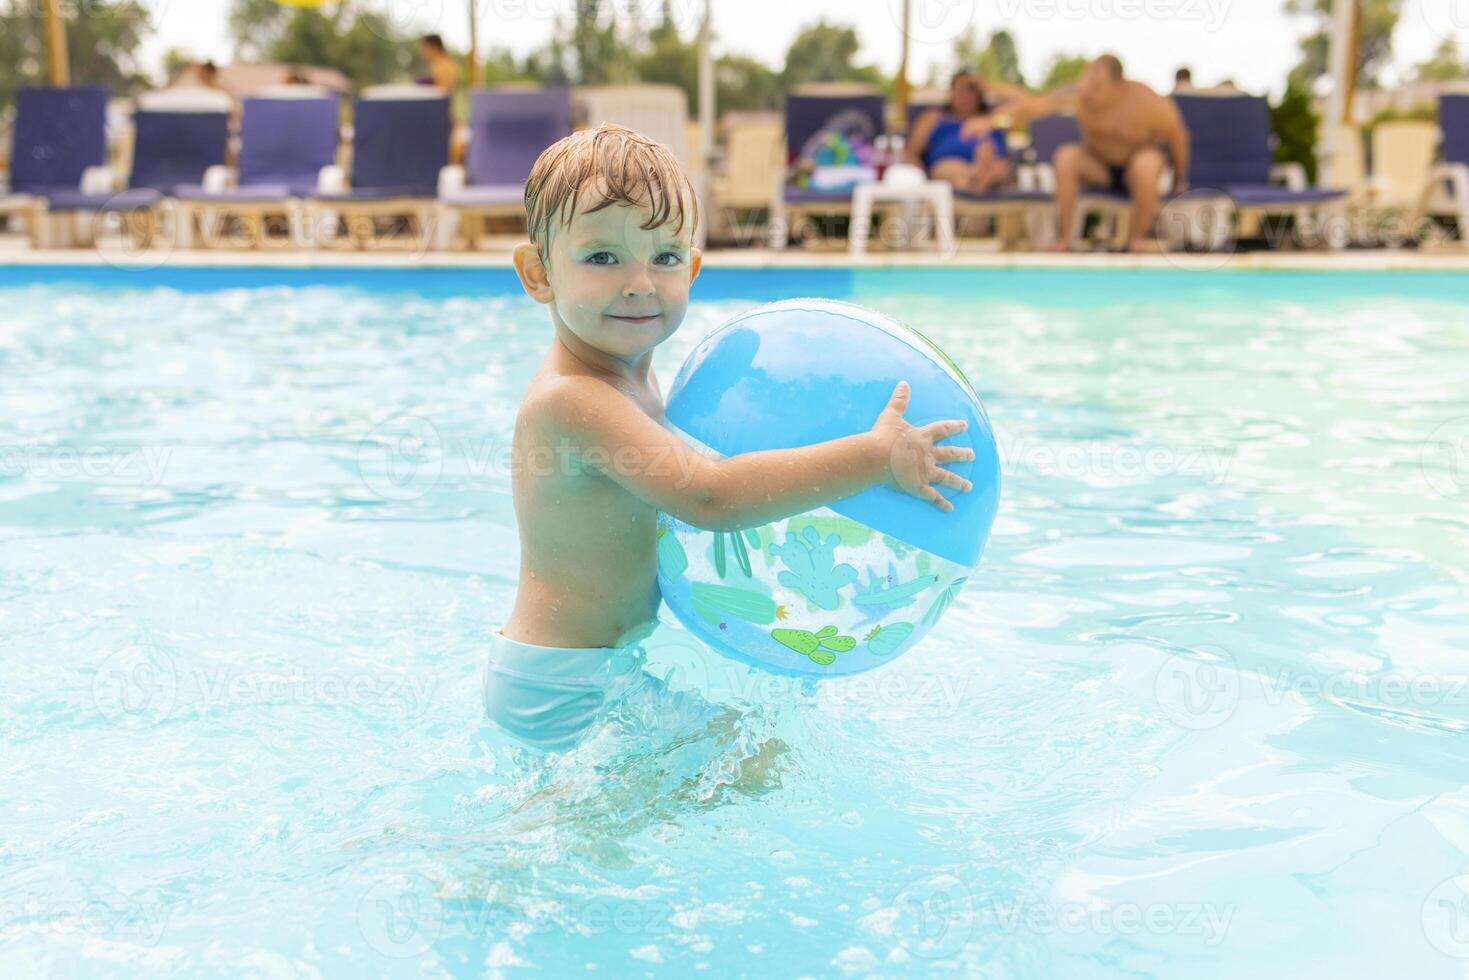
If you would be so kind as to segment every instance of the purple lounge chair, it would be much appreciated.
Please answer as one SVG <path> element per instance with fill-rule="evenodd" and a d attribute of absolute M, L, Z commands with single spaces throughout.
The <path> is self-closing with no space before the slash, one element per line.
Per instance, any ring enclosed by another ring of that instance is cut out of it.
<path fill-rule="evenodd" d="M 1446 94 L 1439 97 L 1438 116 L 1441 137 L 1440 152 L 1441 160 L 1433 167 L 1420 204 L 1418 217 L 1446 217 L 1455 221 L 1461 246 L 1469 247 L 1469 95 Z"/>
<path fill-rule="evenodd" d="M 377 247 L 389 241 L 376 234 L 378 220 L 408 218 L 414 223 L 413 242 L 425 244 L 430 230 L 433 204 L 441 171 L 448 165 L 451 127 L 449 100 L 447 96 L 427 98 L 363 97 L 355 101 L 353 120 L 353 157 L 351 187 L 345 187 L 339 179 L 340 171 L 331 170 L 323 180 L 324 190 L 314 195 L 308 208 L 312 228 L 323 233 L 322 241 L 342 241 L 361 247 Z M 348 234 L 345 239 L 327 233 L 329 224 L 334 229 L 338 218 L 346 219 Z"/>
<path fill-rule="evenodd" d="M 851 193 L 850 189 L 834 191 L 795 187 L 790 180 L 790 166 L 796 162 L 806 142 L 839 113 L 851 112 L 864 122 L 873 137 L 886 131 L 883 96 L 875 94 L 831 95 L 791 94 L 786 98 L 785 117 L 787 168 L 780 173 L 768 229 L 769 245 L 775 249 L 783 249 L 789 244 L 790 230 L 799 219 L 815 214 L 846 215 L 851 211 Z"/>
<path fill-rule="evenodd" d="M 240 132 L 241 147 L 233 187 L 225 168 L 212 168 L 202 185 L 182 185 L 176 189 L 183 221 L 191 222 L 194 216 L 236 217 L 245 222 L 253 240 L 264 241 L 264 220 L 271 215 L 287 215 L 292 225 L 300 224 L 298 200 L 318 192 L 322 169 L 335 165 L 339 141 L 339 100 L 334 96 L 301 98 L 248 98 L 243 101 Z M 205 228 L 207 242 L 216 229 Z"/>
<path fill-rule="evenodd" d="M 9 193 L 0 194 L 0 214 L 24 214 L 33 248 L 47 245 L 45 211 L 47 201 L 54 195 L 78 192 L 107 161 L 105 125 L 108 94 L 104 88 L 69 88 L 51 89 L 23 88 L 17 92 Z"/>
<path fill-rule="evenodd" d="M 1264 97 L 1242 96 L 1178 95 L 1173 97 L 1191 135 L 1190 197 L 1205 197 L 1210 190 L 1227 199 L 1237 215 L 1291 215 L 1300 220 L 1322 222 L 1327 231 L 1324 240 L 1331 248 L 1343 245 L 1345 229 L 1342 222 L 1324 223 L 1339 212 L 1346 191 L 1308 186 L 1305 171 L 1299 164 L 1274 164 L 1268 104 Z"/>
<path fill-rule="evenodd" d="M 128 222 L 145 248 L 156 232 L 158 215 L 166 208 L 166 201 L 182 183 L 200 181 L 209 168 L 225 164 L 228 138 L 228 113 L 223 111 L 181 112 L 139 110 L 134 113 L 134 152 L 131 172 L 125 190 L 117 191 L 118 178 L 109 171 L 106 180 L 109 190 L 66 190 L 48 194 L 50 215 L 65 215 L 122 213 L 128 216 Z"/>
<path fill-rule="evenodd" d="M 464 232 L 467 248 L 475 248 L 485 218 L 518 216 L 524 213 L 524 185 L 536 160 L 546 148 L 572 132 L 570 91 L 564 87 L 539 89 L 483 89 L 472 92 L 470 142 L 464 167 L 446 167 L 440 183 L 439 198 L 445 247 L 454 230 L 455 220 Z"/>

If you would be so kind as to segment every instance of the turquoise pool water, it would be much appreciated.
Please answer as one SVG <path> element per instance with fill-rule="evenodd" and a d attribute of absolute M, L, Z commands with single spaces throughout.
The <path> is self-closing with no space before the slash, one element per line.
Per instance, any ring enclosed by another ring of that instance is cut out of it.
<path fill-rule="evenodd" d="M 0 270 L 0 971 L 95 976 L 732 976 L 933 975 L 1009 977 L 1462 976 L 1469 964 L 1469 289 L 1464 276 L 917 271 L 706 272 L 685 326 L 657 363 L 666 378 L 705 330 L 757 301 L 811 293 L 862 302 L 907 320 L 946 348 L 980 390 L 1001 442 L 1006 494 L 984 565 L 924 646 L 882 670 L 810 691 L 716 661 L 665 629 L 651 657 L 656 669 L 734 710 L 719 733 L 652 745 L 599 741 L 552 764 L 527 762 L 482 723 L 479 680 L 485 639 L 508 612 L 517 564 L 508 476 L 500 465 L 518 396 L 548 339 L 544 314 L 503 273 L 45 269 Z"/>

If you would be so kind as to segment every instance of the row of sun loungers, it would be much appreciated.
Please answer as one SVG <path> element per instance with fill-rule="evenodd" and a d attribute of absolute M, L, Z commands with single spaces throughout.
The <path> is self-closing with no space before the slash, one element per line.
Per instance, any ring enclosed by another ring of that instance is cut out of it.
<path fill-rule="evenodd" d="M 366 93 L 353 104 L 350 170 L 339 168 L 340 100 L 330 95 L 248 98 L 241 107 L 237 165 L 227 168 L 229 108 L 141 107 L 133 114 L 134 150 L 126 183 L 107 166 L 106 91 L 100 88 L 24 89 L 18 95 L 9 193 L 0 196 L 0 213 L 24 216 L 36 246 L 72 245 L 100 215 L 120 214 L 131 234 L 146 244 L 167 227 L 176 245 L 261 244 L 275 226 L 304 245 L 331 243 L 370 246 L 391 240 L 446 247 L 456 233 L 471 248 L 485 219 L 520 216 L 524 181 L 541 150 L 573 129 L 569 89 L 489 89 L 472 92 L 469 146 L 463 166 L 450 166 L 451 119 L 448 99 L 429 90 Z M 1163 196 L 1174 212 L 1189 215 L 1208 234 L 1189 238 L 1194 245 L 1217 246 L 1244 217 L 1284 215 L 1324 225 L 1345 206 L 1345 191 L 1309 186 L 1300 166 L 1274 164 L 1267 102 L 1263 98 L 1176 95 L 1175 99 L 1193 140 L 1187 194 Z M 1022 170 L 1020 183 L 982 194 L 955 191 L 955 215 L 995 223 L 1014 217 L 1028 221 L 1031 239 L 1040 243 L 1054 224 L 1054 184 L 1048 165 L 1057 148 L 1080 138 L 1075 118 L 1058 114 L 1033 121 L 1030 136 L 1034 163 Z M 1421 210 L 1451 217 L 1469 242 L 1469 96 L 1447 96 L 1439 104 L 1443 162 L 1434 168 Z M 884 102 L 879 95 L 791 95 L 784 110 L 788 166 L 807 139 L 840 112 L 857 113 L 876 134 L 885 129 Z M 851 193 L 795 187 L 782 170 L 772 199 L 769 244 L 784 248 L 797 221 L 842 215 L 850 211 Z M 1093 214 L 1117 226 L 1131 210 L 1124 196 L 1100 192 L 1084 195 L 1078 223 Z"/>
<path fill-rule="evenodd" d="M 470 144 L 464 166 L 450 166 L 451 116 L 447 97 L 358 98 L 353 109 L 350 174 L 338 167 L 340 105 L 337 97 L 247 98 L 242 103 L 237 166 L 227 168 L 229 111 L 138 110 L 133 114 L 134 140 L 131 171 L 122 189 L 106 164 L 105 117 L 108 94 L 101 88 L 28 89 L 19 92 L 9 194 L 0 198 L 0 212 L 25 216 L 35 245 L 68 246 L 76 216 L 123 215 L 137 235 L 151 237 L 166 220 L 181 244 L 192 245 L 197 230 L 208 244 L 220 237 L 251 245 L 268 235 L 267 221 L 282 217 L 289 234 L 300 236 L 304 225 L 325 235 L 363 244 L 378 240 L 380 228 L 406 225 L 419 241 L 434 229 L 433 216 L 442 212 L 468 224 L 488 216 L 520 214 L 524 182 L 536 157 L 549 144 L 571 132 L 571 106 L 567 89 L 474 92 Z"/>

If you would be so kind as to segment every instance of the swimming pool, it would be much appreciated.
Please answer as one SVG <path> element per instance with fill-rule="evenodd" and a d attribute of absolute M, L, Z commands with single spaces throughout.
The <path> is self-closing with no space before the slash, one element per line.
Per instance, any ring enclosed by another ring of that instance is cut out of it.
<path fill-rule="evenodd" d="M 548 341 L 544 310 L 519 296 L 508 271 L 0 269 L 0 864 L 0 958 L 6 974 L 339 976 L 638 975 L 1300 976 L 1456 976 L 1469 957 L 1469 651 L 1469 284 L 1462 275 L 925 270 L 709 270 L 697 284 L 688 322 L 655 363 L 665 379 L 704 331 L 756 301 L 815 294 L 861 302 L 905 319 L 948 349 L 980 391 L 1000 439 L 1006 494 L 984 564 L 924 646 L 884 669 L 810 691 L 700 656 L 668 629 L 652 660 L 661 672 L 741 712 L 724 735 L 666 745 L 595 745 L 549 766 L 527 765 L 480 720 L 484 639 L 508 613 L 518 564 L 505 455 L 518 396 Z M 766 752 L 773 768 L 752 779 L 740 760 Z"/>

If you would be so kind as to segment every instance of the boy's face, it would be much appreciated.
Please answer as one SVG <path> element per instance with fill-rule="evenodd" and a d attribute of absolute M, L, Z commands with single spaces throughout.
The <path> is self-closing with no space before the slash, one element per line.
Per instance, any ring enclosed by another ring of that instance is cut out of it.
<path fill-rule="evenodd" d="M 587 345 L 622 360 L 631 361 L 652 350 L 676 331 L 687 311 L 689 290 L 702 262 L 700 252 L 692 247 L 692 226 L 687 217 L 676 235 L 674 221 L 648 230 L 643 227 L 653 215 L 649 207 L 615 203 L 595 212 L 574 214 L 570 223 L 553 231 L 543 264 L 528 243 L 517 249 L 516 263 L 527 292 L 540 302 L 550 304 L 555 321 Z"/>

